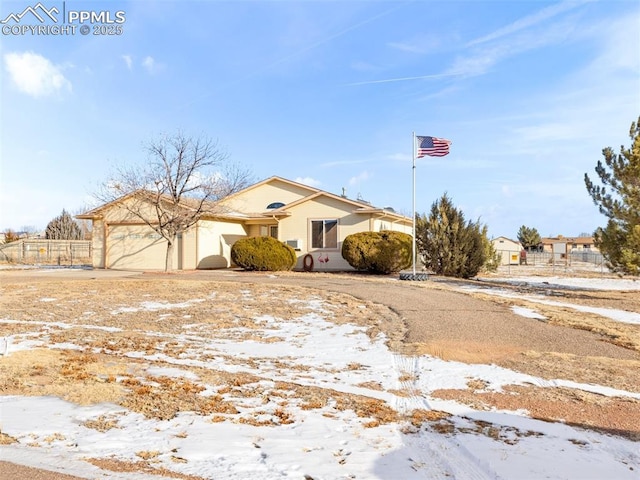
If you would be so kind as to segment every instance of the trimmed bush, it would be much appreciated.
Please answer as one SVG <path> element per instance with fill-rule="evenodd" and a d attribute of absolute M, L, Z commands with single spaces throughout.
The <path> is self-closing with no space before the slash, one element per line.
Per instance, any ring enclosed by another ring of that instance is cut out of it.
<path fill-rule="evenodd" d="M 397 272 L 411 265 L 412 239 L 411 235 L 405 233 L 393 231 L 382 231 L 380 232 L 363 232 L 347 236 L 343 242 L 342 249 L 342 257 L 356 270 L 382 274 L 387 274 Z"/>
<path fill-rule="evenodd" d="M 295 265 L 297 260 L 297 256 L 294 249 L 272 237 L 263 236 L 259 237 L 244 238 L 235 242 L 231 250 L 231 258 L 234 263 L 245 270 L 264 271 L 272 271 L 291 270 Z"/>

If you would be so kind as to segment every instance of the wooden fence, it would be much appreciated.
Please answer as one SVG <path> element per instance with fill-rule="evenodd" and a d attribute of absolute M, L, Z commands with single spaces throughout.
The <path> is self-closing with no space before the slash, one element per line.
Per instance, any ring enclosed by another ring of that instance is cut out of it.
<path fill-rule="evenodd" d="M 92 242 L 89 240 L 56 240 L 22 239 L 22 240 L 0 245 L 0 263 L 27 264 L 70 265 L 90 265 L 92 262 Z"/>

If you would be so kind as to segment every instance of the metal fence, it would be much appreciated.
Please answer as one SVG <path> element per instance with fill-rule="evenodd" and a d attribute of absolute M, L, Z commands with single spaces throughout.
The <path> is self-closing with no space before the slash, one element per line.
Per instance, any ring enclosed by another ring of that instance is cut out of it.
<path fill-rule="evenodd" d="M 582 251 L 578 250 L 566 253 L 538 252 L 526 252 L 526 260 L 520 258 L 519 252 L 497 250 L 504 260 L 499 270 L 510 274 L 512 270 L 521 273 L 528 267 L 546 268 L 551 272 L 561 272 L 564 270 L 579 270 L 606 273 L 609 271 L 606 265 L 606 261 L 601 253 L 589 251 Z"/>
<path fill-rule="evenodd" d="M 25 239 L 1 245 L 0 246 L 0 263 L 25 264 L 72 265 L 90 265 L 92 262 L 92 244 L 90 240 L 48 240 Z"/>

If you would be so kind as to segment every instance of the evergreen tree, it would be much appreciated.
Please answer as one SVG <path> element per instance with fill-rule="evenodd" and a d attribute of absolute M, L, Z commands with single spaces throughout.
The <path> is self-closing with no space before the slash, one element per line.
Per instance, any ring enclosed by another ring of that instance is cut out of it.
<path fill-rule="evenodd" d="M 533 248 L 537 248 L 541 244 L 542 240 L 540 235 L 536 228 L 531 228 L 527 227 L 524 225 L 522 225 L 519 230 L 517 236 L 518 240 L 522 245 L 524 249 L 529 251 Z"/>
<path fill-rule="evenodd" d="M 632 142 L 631 148 L 620 147 L 620 153 L 616 155 L 611 147 L 603 148 L 604 164 L 600 159 L 595 170 L 603 186 L 594 184 L 586 173 L 584 178 L 587 191 L 599 209 L 608 219 L 606 227 L 599 227 L 594 233 L 595 243 L 607 261 L 609 268 L 620 273 L 635 275 L 640 275 L 640 116 L 637 123 L 632 122 L 629 134 Z"/>
<path fill-rule="evenodd" d="M 485 254 L 485 262 L 482 268 L 483 271 L 492 272 L 496 272 L 501 262 L 501 254 L 497 252 L 497 251 L 493 243 L 489 240 L 488 233 L 488 227 L 483 225 L 481 231 L 483 242 Z"/>
<path fill-rule="evenodd" d="M 428 217 L 424 214 L 416 216 L 416 239 L 417 249 L 426 267 L 430 270 L 439 275 L 467 278 L 474 276 L 482 269 L 491 253 L 487 246 L 490 242 L 487 237 L 487 229 L 478 222 L 466 221 L 462 212 L 455 208 L 450 198 L 445 193 L 440 200 L 436 201 L 432 206 Z"/>
<path fill-rule="evenodd" d="M 82 239 L 82 232 L 79 226 L 67 211 L 63 209 L 61 215 L 50 221 L 45 230 L 45 238 L 55 240 L 78 240 Z"/>

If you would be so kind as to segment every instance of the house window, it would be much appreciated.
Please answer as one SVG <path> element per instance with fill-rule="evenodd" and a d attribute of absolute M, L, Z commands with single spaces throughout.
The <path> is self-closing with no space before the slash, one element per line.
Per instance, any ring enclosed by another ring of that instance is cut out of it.
<path fill-rule="evenodd" d="M 281 202 L 274 202 L 272 203 L 271 203 L 265 208 L 270 209 L 277 209 L 282 207 L 286 205 L 285 204 Z"/>
<path fill-rule="evenodd" d="M 277 239 L 278 237 L 278 227 L 279 226 L 275 225 L 270 226 L 262 225 L 260 228 L 260 235 L 263 236 L 270 236 Z"/>
<path fill-rule="evenodd" d="M 311 220 L 311 244 L 312 248 L 337 248 L 338 242 L 337 226 L 339 222 L 335 219 L 329 220 Z"/>

